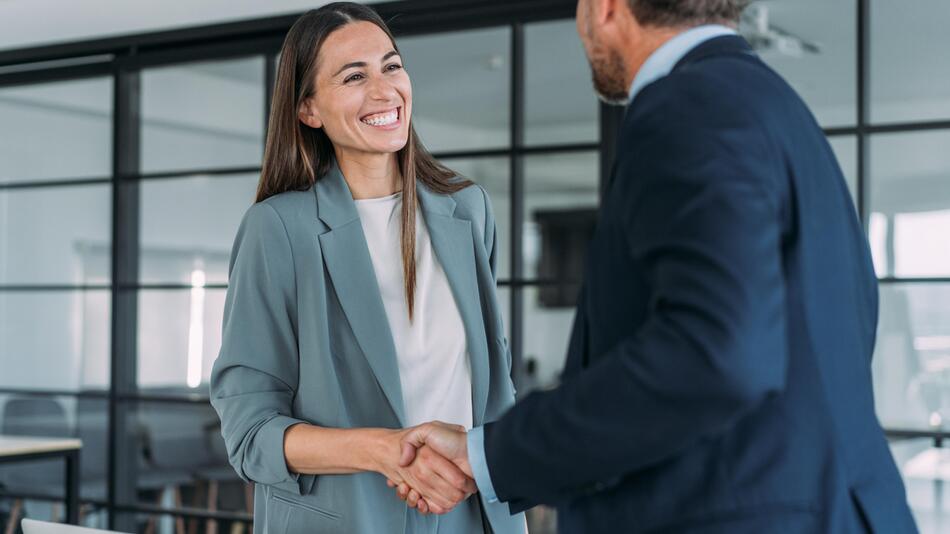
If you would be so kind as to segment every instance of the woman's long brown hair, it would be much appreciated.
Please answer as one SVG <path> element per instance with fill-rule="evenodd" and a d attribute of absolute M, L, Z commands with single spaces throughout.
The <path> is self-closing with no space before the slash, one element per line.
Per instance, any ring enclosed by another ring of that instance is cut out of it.
<path fill-rule="evenodd" d="M 314 129 L 300 122 L 298 114 L 301 104 L 314 94 L 318 53 L 327 37 L 334 31 L 350 23 L 363 21 L 375 24 L 387 34 L 398 52 L 393 35 L 385 23 L 374 10 L 366 6 L 350 2 L 335 2 L 305 13 L 292 26 L 283 43 L 273 96 L 261 177 L 257 191 L 256 202 L 286 191 L 306 190 L 329 171 L 334 155 L 333 146 L 323 129 Z M 416 208 L 417 204 L 416 185 L 417 180 L 438 194 L 450 194 L 472 185 L 470 181 L 458 178 L 455 173 L 434 159 L 421 143 L 410 121 L 407 144 L 396 154 L 402 177 L 401 244 L 405 290 L 410 321 L 413 317 L 416 280 L 415 249 Z"/>

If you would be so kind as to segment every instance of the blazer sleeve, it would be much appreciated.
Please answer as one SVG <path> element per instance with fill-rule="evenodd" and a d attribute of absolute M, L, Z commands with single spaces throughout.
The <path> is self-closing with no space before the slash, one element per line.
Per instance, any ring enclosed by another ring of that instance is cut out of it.
<path fill-rule="evenodd" d="M 305 421 L 292 417 L 292 405 L 298 382 L 299 367 L 296 328 L 296 284 L 292 251 L 288 233 L 277 211 L 267 203 L 257 203 L 248 210 L 239 228 L 231 254 L 228 287 L 224 312 L 222 348 L 213 368 L 211 380 L 211 403 L 220 417 L 222 433 L 232 466 L 244 480 L 300 494 L 309 493 L 316 476 L 291 473 L 287 468 L 283 444 L 286 428 Z"/>
<path fill-rule="evenodd" d="M 538 503 L 550 503 L 607 489 L 627 477 L 680 454 L 694 444 L 722 433 L 767 397 L 784 389 L 787 361 L 785 304 L 778 169 L 782 160 L 773 156 L 766 135 L 742 109 L 721 109 L 731 100 L 713 99 L 707 83 L 692 83 L 693 89 L 682 90 L 655 84 L 667 97 L 655 96 L 653 109 L 627 121 L 623 139 L 627 140 L 606 202 L 609 221 L 618 249 L 600 255 L 629 254 L 640 265 L 651 290 L 647 318 L 582 372 L 552 391 L 531 394 L 496 422 L 485 426 L 485 447 L 490 475 L 500 500 L 508 501 L 513 513 Z"/>

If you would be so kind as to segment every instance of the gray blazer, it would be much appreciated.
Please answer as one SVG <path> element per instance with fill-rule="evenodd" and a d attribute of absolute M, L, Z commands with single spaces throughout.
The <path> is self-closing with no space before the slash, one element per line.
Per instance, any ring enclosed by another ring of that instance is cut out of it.
<path fill-rule="evenodd" d="M 225 310 L 222 347 L 211 376 L 211 403 L 218 413 L 231 464 L 242 478 L 255 483 L 255 532 L 385 533 L 403 532 L 409 511 L 380 474 L 370 472 L 346 475 L 299 475 L 288 472 L 283 451 L 285 429 L 299 421 L 335 428 L 373 427 L 404 428 L 405 417 L 395 348 L 356 207 L 342 174 L 336 166 L 309 190 L 279 194 L 251 207 L 243 218 L 232 252 Z M 474 422 L 477 426 L 496 419 L 515 402 L 510 374 L 511 361 L 496 295 L 494 218 L 486 192 L 476 185 L 449 196 L 436 194 L 420 184 L 416 190 L 435 253 L 445 271 L 464 324 L 472 370 Z M 523 532 L 523 515 L 510 516 L 507 504 L 483 502 L 479 493 L 440 519 L 440 531 L 456 531 L 455 525 L 481 526 L 479 503 L 495 534 Z"/>

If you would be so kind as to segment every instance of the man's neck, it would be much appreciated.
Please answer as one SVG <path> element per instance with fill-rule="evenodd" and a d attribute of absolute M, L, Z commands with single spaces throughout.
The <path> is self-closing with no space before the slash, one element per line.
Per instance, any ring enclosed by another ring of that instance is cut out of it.
<path fill-rule="evenodd" d="M 641 30 L 640 38 L 625 49 L 624 54 L 624 60 L 626 71 L 625 83 L 627 87 L 631 86 L 637 74 L 651 55 L 664 44 L 681 33 L 688 30 L 688 27 L 665 28 L 655 27 L 649 27 Z"/>

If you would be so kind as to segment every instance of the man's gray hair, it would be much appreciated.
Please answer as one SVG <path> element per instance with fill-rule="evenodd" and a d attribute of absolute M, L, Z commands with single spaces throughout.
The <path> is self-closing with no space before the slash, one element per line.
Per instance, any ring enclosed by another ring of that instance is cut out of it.
<path fill-rule="evenodd" d="M 628 0 L 632 12 L 641 26 L 674 27 L 688 27 L 711 23 L 726 24 L 735 27 L 744 8 L 749 4 L 751 0 Z"/>

